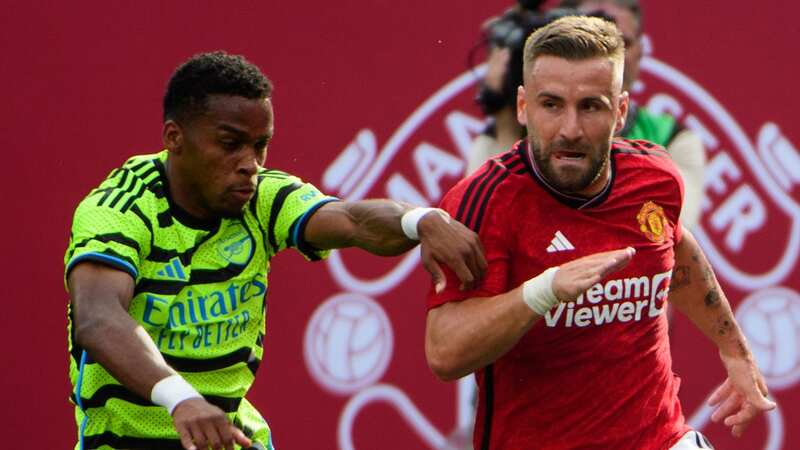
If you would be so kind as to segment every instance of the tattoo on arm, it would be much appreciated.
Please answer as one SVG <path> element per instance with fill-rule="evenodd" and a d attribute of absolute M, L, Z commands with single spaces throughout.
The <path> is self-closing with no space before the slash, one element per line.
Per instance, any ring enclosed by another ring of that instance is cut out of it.
<path fill-rule="evenodd" d="M 670 284 L 670 290 L 673 291 L 681 288 L 690 284 L 691 283 L 690 276 L 690 268 L 687 266 L 677 266 L 673 268 L 672 278 Z"/>
<path fill-rule="evenodd" d="M 737 342 L 739 351 L 741 356 L 746 358 L 750 354 L 748 349 L 746 345 L 743 340 L 738 340 Z"/>
<path fill-rule="evenodd" d="M 704 304 L 705 302 L 706 307 L 713 308 L 720 306 L 720 297 L 719 293 L 716 288 L 712 288 L 706 295 L 704 299 Z"/>
<path fill-rule="evenodd" d="M 717 320 L 717 333 L 721 336 L 727 336 L 731 331 L 733 324 L 732 319 L 727 314 L 720 316 Z M 741 342 L 739 344 L 741 347 Z"/>

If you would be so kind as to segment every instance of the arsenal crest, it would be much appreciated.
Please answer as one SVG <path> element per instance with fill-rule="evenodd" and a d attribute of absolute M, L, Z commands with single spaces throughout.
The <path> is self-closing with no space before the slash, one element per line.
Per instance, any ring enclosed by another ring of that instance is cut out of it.
<path fill-rule="evenodd" d="M 665 238 L 665 232 L 667 224 L 665 215 L 662 207 L 651 201 L 644 203 L 640 211 L 637 215 L 637 219 L 640 225 L 640 229 L 649 240 L 658 243 L 664 242 Z"/>

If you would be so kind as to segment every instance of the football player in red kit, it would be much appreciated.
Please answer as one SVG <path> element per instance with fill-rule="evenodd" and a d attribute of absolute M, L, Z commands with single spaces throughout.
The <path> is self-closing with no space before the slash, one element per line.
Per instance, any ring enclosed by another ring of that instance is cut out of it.
<path fill-rule="evenodd" d="M 738 437 L 757 414 L 776 407 L 767 397 L 767 388 L 710 266 L 694 238 L 679 223 L 684 186 L 666 151 L 648 142 L 612 138 L 624 123 L 629 95 L 622 90 L 624 43 L 614 24 L 598 18 L 566 17 L 538 30 L 526 41 L 523 85 L 518 92 L 517 119 L 528 127 L 528 137 L 504 154 L 490 160 L 446 194 L 441 207 L 480 235 L 490 267 L 477 290 L 460 291 L 454 275 L 443 292 L 429 294 L 425 352 L 430 366 L 440 379 L 453 380 L 475 371 L 480 393 L 474 436 L 475 449 L 585 449 L 646 450 L 711 448 L 706 439 L 686 425 L 677 395 L 681 381 L 673 374 L 664 308 L 667 298 L 716 344 L 729 377 L 710 399 L 717 408 L 711 419 L 724 421 Z"/>

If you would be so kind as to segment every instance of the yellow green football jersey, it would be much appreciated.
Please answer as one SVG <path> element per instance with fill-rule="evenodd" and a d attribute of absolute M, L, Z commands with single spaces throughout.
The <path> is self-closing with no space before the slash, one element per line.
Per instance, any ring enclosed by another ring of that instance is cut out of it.
<path fill-rule="evenodd" d="M 336 199 L 322 195 L 315 187 L 281 171 L 260 169 L 256 192 L 239 217 L 204 222 L 191 217 L 170 200 L 165 173 L 166 151 L 131 158 L 120 168 L 113 170 L 106 180 L 80 203 L 74 215 L 69 247 L 65 256 L 65 276 L 81 261 L 101 262 L 127 272 L 136 282 L 128 314 L 146 330 L 168 363 L 212 403 L 228 413 L 229 418 L 264 449 L 272 449 L 270 428 L 245 397 L 262 358 L 270 259 L 279 251 L 292 246 L 312 261 L 328 256 L 304 242 L 303 233 L 307 219 L 320 206 Z M 181 445 L 168 412 L 123 387 L 73 341 L 70 316 L 70 373 L 78 432 L 77 449 L 181 449 Z"/>

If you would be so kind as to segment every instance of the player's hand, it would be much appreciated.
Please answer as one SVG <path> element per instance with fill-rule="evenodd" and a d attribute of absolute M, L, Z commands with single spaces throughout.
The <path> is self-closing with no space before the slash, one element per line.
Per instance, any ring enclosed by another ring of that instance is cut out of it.
<path fill-rule="evenodd" d="M 635 254 L 635 249 L 628 247 L 623 249 L 594 254 L 577 259 L 561 265 L 553 278 L 552 285 L 553 292 L 560 301 L 565 302 L 573 301 L 593 285 L 597 283 L 610 274 L 625 267 L 631 260 Z"/>
<path fill-rule="evenodd" d="M 246 437 L 243 432 L 229 422 L 224 412 L 220 409 L 201 398 L 192 398 L 180 402 L 175 408 L 172 414 L 174 424 L 180 437 L 182 446 L 187 450 L 206 450 L 210 448 L 214 450 L 234 450 L 234 442 L 245 448 L 252 446 L 251 440 Z"/>
<path fill-rule="evenodd" d="M 768 399 L 768 392 L 766 384 L 752 357 L 733 357 L 720 355 L 728 373 L 728 378 L 711 396 L 708 401 L 709 405 L 716 408 L 710 418 L 716 423 L 721 421 L 730 428 L 733 436 L 740 437 L 753 419 L 762 413 L 776 408 L 776 403 Z"/>
<path fill-rule="evenodd" d="M 431 212 L 421 218 L 418 224 L 418 232 L 420 240 L 423 265 L 432 277 L 436 293 L 440 292 L 446 287 L 446 278 L 439 264 L 444 264 L 454 271 L 461 282 L 460 289 L 465 290 L 470 290 L 475 288 L 483 277 L 488 266 L 484 255 L 484 251 L 477 234 L 454 219 L 447 220 L 437 213 Z"/>

